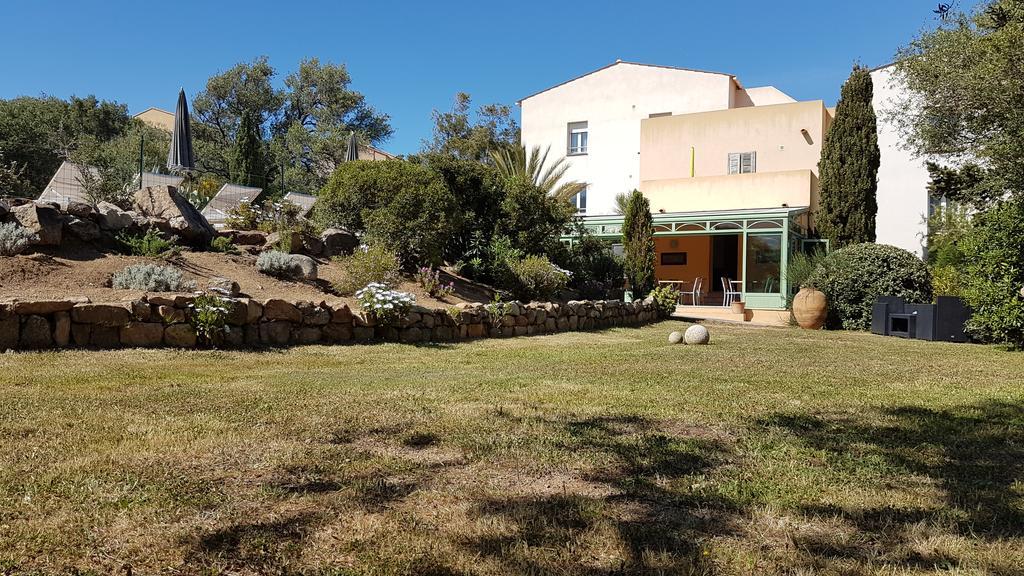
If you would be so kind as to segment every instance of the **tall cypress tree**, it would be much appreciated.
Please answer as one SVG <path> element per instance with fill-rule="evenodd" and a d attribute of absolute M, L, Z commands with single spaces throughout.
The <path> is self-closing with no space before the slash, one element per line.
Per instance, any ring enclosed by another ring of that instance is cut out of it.
<path fill-rule="evenodd" d="M 872 104 L 873 84 L 867 68 L 856 65 L 842 88 L 833 123 L 824 137 L 819 165 L 820 189 L 820 206 L 817 219 L 817 229 L 822 236 L 829 239 L 834 249 L 850 244 L 875 241 L 877 174 L 880 163 L 876 119 Z"/>
<path fill-rule="evenodd" d="M 653 288 L 655 280 L 655 248 L 653 236 L 653 220 L 648 201 L 639 190 L 634 190 L 629 197 L 624 216 L 622 231 L 625 256 L 624 267 L 625 273 L 635 297 L 640 298 L 644 296 Z"/>
<path fill-rule="evenodd" d="M 242 115 L 235 141 L 233 164 L 233 179 L 236 183 L 248 186 L 263 187 L 265 168 L 263 142 L 260 126 L 255 114 L 247 112 Z"/>

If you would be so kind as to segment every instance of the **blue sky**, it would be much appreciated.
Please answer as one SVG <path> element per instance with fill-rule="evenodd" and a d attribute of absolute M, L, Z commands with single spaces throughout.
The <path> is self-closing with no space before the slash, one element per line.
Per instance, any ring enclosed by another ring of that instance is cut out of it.
<path fill-rule="evenodd" d="M 695 2 L 605 1 L 577 2 L 407 2 L 379 1 L 361 2 L 167 1 L 163 2 L 10 0 L 4 1 L 5 34 L 0 36 L 0 98 L 46 93 L 62 97 L 92 94 L 127 104 L 133 113 L 155 105 L 172 111 L 179 85 L 191 96 L 203 88 L 206 78 L 235 64 L 266 54 L 282 78 L 307 56 L 347 65 L 355 87 L 374 107 L 390 115 L 396 133 L 382 148 L 397 153 L 415 152 L 430 134 L 432 109 L 449 109 L 455 92 L 468 91 L 476 103 L 509 102 L 619 59 L 732 73 L 746 86 L 773 84 L 797 99 L 821 99 L 833 104 L 854 60 L 873 67 L 890 61 L 895 51 L 923 28 L 934 26 L 935 0 L 868 0 L 843 2 L 775 1 Z M 959 8 L 969 9 L 973 2 L 962 0 Z"/>

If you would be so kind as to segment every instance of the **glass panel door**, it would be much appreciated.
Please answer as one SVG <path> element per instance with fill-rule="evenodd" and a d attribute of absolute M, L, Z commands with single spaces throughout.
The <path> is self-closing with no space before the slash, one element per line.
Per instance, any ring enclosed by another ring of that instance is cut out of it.
<path fill-rule="evenodd" d="M 747 236 L 746 249 L 746 262 L 745 289 L 747 293 L 764 294 L 776 294 L 781 293 L 781 276 L 782 234 L 751 234 Z"/>

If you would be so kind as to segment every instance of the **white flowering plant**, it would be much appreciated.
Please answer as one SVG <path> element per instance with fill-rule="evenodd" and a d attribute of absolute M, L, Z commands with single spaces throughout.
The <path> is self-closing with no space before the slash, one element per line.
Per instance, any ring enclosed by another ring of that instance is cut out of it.
<path fill-rule="evenodd" d="M 372 315 L 378 322 L 384 325 L 392 324 L 405 315 L 416 301 L 413 294 L 390 289 L 382 283 L 371 282 L 355 294 L 361 308 L 365 312 Z"/>
<path fill-rule="evenodd" d="M 222 343 L 225 335 L 230 329 L 226 322 L 229 311 L 228 306 L 233 303 L 233 299 L 210 295 L 202 295 L 195 298 L 193 303 L 189 304 L 189 322 L 195 330 L 200 343 L 207 346 L 216 346 Z"/>

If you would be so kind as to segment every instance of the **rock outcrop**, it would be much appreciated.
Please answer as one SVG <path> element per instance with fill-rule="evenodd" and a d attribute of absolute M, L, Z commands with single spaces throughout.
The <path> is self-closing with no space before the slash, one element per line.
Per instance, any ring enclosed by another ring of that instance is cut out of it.
<path fill-rule="evenodd" d="M 134 197 L 133 208 L 139 215 L 153 219 L 151 222 L 182 239 L 186 243 L 201 247 L 208 246 L 217 233 L 205 218 L 188 200 L 181 196 L 173 186 L 153 186 L 138 190 Z"/>

